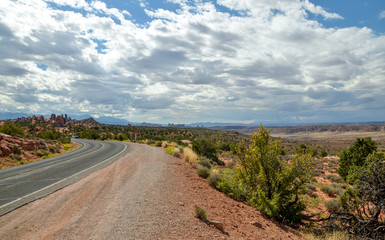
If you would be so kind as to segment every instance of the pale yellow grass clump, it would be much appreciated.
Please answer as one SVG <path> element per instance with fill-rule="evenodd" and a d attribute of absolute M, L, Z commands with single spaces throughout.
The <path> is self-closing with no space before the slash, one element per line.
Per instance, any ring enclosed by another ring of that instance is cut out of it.
<path fill-rule="evenodd" d="M 167 141 L 163 141 L 161 145 L 162 148 L 166 148 L 169 147 L 169 143 Z"/>
<path fill-rule="evenodd" d="M 198 156 L 191 148 L 185 147 L 183 150 L 184 156 L 184 160 L 192 165 L 196 165 L 197 164 Z"/>
<path fill-rule="evenodd" d="M 346 233 L 345 232 L 341 232 L 335 231 L 336 232 L 326 234 L 323 236 L 316 236 L 312 234 L 306 235 L 305 238 L 307 240 L 360 240 L 360 238 L 353 238 Z"/>

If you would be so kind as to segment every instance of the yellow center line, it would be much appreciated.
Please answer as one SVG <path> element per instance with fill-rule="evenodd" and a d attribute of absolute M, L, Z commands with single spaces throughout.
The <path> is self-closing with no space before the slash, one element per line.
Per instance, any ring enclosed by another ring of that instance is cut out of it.
<path fill-rule="evenodd" d="M 103 146 L 102 147 L 96 150 L 80 156 L 64 161 L 59 162 L 48 166 L 33 170 L 26 172 L 13 176 L 0 180 L 0 183 L 13 179 L 19 177 L 23 176 L 40 171 L 56 166 L 72 161 L 78 159 L 96 152 L 100 151 L 104 148 L 104 144 L 103 143 L 99 143 Z"/>

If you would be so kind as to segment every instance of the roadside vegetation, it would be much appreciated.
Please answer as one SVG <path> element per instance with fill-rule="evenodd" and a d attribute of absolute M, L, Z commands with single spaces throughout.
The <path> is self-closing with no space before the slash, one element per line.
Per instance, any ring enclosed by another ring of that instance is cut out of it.
<path fill-rule="evenodd" d="M 153 127 L 142 127 L 103 125 L 70 125 L 64 128 L 56 128 L 50 125 L 41 125 L 6 123 L 0 126 L 0 132 L 13 136 L 36 139 L 39 143 L 39 149 L 33 153 L 42 158 L 51 156 L 59 151 L 71 149 L 70 138 L 72 134 L 88 139 L 136 142 L 164 148 L 166 153 L 182 159 L 196 169 L 197 174 L 212 187 L 234 199 L 248 204 L 274 220 L 293 226 L 300 227 L 310 233 L 305 238 L 312 239 L 382 239 L 385 234 L 385 157 L 383 152 L 384 146 L 369 138 L 338 142 L 289 140 L 272 137 L 269 131 L 262 126 L 250 137 L 233 131 L 223 131 L 199 128 Z M 12 146 L 13 154 L 8 158 L 18 164 L 24 164 L 23 149 L 19 146 Z"/>

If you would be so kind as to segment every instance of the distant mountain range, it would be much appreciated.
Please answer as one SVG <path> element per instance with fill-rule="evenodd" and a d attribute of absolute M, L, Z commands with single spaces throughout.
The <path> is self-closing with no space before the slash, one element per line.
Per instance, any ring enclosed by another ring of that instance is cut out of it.
<path fill-rule="evenodd" d="M 194 128 L 198 127 L 209 128 L 220 130 L 237 130 L 251 128 L 255 128 L 259 127 L 260 123 L 258 122 L 254 122 L 249 124 L 239 123 L 232 123 L 210 122 L 199 122 L 188 124 L 170 124 L 144 123 L 132 122 L 127 120 L 108 116 L 103 116 L 96 118 L 90 115 L 83 115 L 71 114 L 72 119 L 82 120 L 92 118 L 98 122 L 101 123 L 113 125 L 125 125 L 129 124 L 135 126 L 159 127 L 176 126 L 181 126 L 189 128 Z M 274 128 L 281 128 L 286 127 L 290 128 L 290 131 L 299 131 L 294 127 L 303 127 L 309 131 L 309 128 L 306 128 L 306 126 L 323 126 L 315 129 L 323 129 L 327 126 L 332 129 L 339 129 L 335 126 L 348 125 L 384 125 L 385 121 L 375 121 L 371 122 L 356 122 L 334 123 L 286 123 L 268 124 L 264 124 L 265 127 Z M 16 113 L 0 113 L 0 120 L 15 119 L 21 117 L 26 117 L 35 115 L 37 116 L 40 114 Z M 46 118 L 50 117 L 50 115 L 42 115 Z"/>

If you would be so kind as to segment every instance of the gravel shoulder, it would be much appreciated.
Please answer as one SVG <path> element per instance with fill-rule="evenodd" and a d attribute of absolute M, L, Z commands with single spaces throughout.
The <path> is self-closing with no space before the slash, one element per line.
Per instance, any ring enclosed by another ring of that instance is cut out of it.
<path fill-rule="evenodd" d="M 294 230 L 264 218 L 259 212 L 248 206 L 230 199 L 207 185 L 204 179 L 199 178 L 194 170 L 182 160 L 165 154 L 164 149 L 139 144 L 129 143 L 130 151 L 120 159 L 103 169 L 90 175 L 85 178 L 46 197 L 33 202 L 5 215 L 0 218 L 0 239 L 301 239 L 300 234 Z M 194 205 L 198 205 L 206 209 L 210 220 L 218 221 L 224 224 L 225 234 L 194 217 Z"/>

